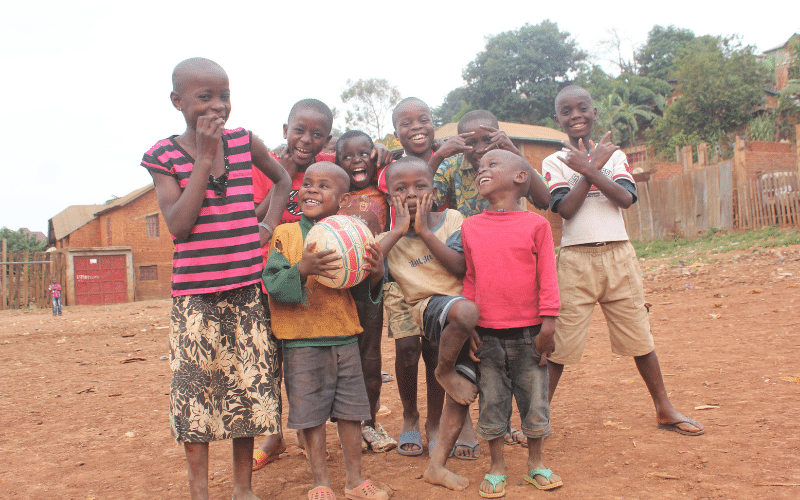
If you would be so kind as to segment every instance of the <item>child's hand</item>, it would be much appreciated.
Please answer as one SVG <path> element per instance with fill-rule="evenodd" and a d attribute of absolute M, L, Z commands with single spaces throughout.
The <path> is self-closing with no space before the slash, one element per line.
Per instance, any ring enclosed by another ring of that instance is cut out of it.
<path fill-rule="evenodd" d="M 363 267 L 364 270 L 370 271 L 371 286 L 374 287 L 381 282 L 385 274 L 384 263 L 384 257 L 379 243 L 369 243 L 367 247 L 367 253 L 364 255 L 367 262 Z"/>
<path fill-rule="evenodd" d="M 395 209 L 395 218 L 393 230 L 398 231 L 403 235 L 407 234 L 410 226 L 410 215 L 408 205 L 401 202 L 399 196 L 394 196 L 391 200 L 391 204 Z"/>
<path fill-rule="evenodd" d="M 370 160 L 374 162 L 377 168 L 379 169 L 389 164 L 393 161 L 393 157 L 391 153 L 386 146 L 380 143 L 375 143 L 372 151 L 370 156 Z"/>
<path fill-rule="evenodd" d="M 480 363 L 480 359 L 478 358 L 476 354 L 482 343 L 479 335 L 476 330 L 473 329 L 470 335 L 469 342 L 469 355 L 471 359 L 475 362 Z"/>
<path fill-rule="evenodd" d="M 579 147 L 577 148 L 568 141 L 562 141 L 564 155 L 560 155 L 557 157 L 569 167 L 576 172 L 585 175 L 591 175 L 590 169 L 589 156 L 586 152 L 585 147 L 583 143 L 583 139 L 579 139 Z"/>
<path fill-rule="evenodd" d="M 534 344 L 536 351 L 540 354 L 541 358 L 539 366 L 545 366 L 555 347 L 554 341 L 555 323 L 555 317 L 543 317 L 543 322 L 542 322 L 539 334 L 534 339 Z"/>
<path fill-rule="evenodd" d="M 316 243 L 312 242 L 305 248 L 301 259 L 298 264 L 298 269 L 301 276 L 301 280 L 305 282 L 308 276 L 316 275 L 332 279 L 336 277 L 327 272 L 342 268 L 341 264 L 332 264 L 337 261 L 341 261 L 341 257 L 337 255 L 332 255 L 334 250 L 326 250 L 319 252 L 314 251 Z"/>
<path fill-rule="evenodd" d="M 480 125 L 481 128 L 490 132 L 490 136 L 492 143 L 490 146 L 485 149 L 484 153 L 492 150 L 493 149 L 502 149 L 513 153 L 519 155 L 519 151 L 504 131 L 485 125 Z"/>
<path fill-rule="evenodd" d="M 591 163 L 597 170 L 601 170 L 615 152 L 620 149 L 619 146 L 610 142 L 611 132 L 609 131 L 601 139 L 600 143 L 595 144 L 590 140 L 591 159 Z"/>
<path fill-rule="evenodd" d="M 431 211 L 433 202 L 433 193 L 427 193 L 422 196 L 423 197 L 418 199 L 414 225 L 414 230 L 416 234 L 420 235 L 430 230 L 428 224 L 429 215 Z"/>
<path fill-rule="evenodd" d="M 212 159 L 216 157 L 218 149 L 220 145 L 225 122 L 223 118 L 219 117 L 214 114 L 200 116 L 197 121 L 196 132 L 196 137 L 197 159 L 203 158 Z"/>
<path fill-rule="evenodd" d="M 472 149 L 472 147 L 466 145 L 465 139 L 475 134 L 473 132 L 469 132 L 456 135 L 449 138 L 437 151 L 441 157 L 446 158 L 459 154 Z"/>

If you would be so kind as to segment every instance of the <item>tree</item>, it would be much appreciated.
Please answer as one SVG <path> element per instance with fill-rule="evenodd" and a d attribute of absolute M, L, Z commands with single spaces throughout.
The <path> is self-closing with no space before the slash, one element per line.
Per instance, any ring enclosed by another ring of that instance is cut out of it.
<path fill-rule="evenodd" d="M 546 20 L 535 26 L 527 24 L 516 30 L 509 31 L 487 38 L 485 49 L 463 70 L 463 77 L 467 83 L 467 93 L 466 102 L 478 109 L 485 109 L 494 113 L 499 120 L 537 124 L 553 114 L 553 103 L 560 82 L 565 81 L 577 71 L 586 54 L 579 49 L 569 33 L 559 31 L 556 23 Z"/>
<path fill-rule="evenodd" d="M 674 74 L 678 82 L 676 102 L 666 108 L 663 118 L 657 122 L 655 129 L 655 144 L 662 148 L 680 133 L 687 137 L 695 135 L 705 142 L 715 144 L 725 139 L 727 134 L 743 131 L 758 106 L 763 103 L 763 66 L 758 63 L 752 46 L 743 46 L 735 37 L 705 37 L 695 38 L 686 48 L 684 54 L 675 60 Z"/>
<path fill-rule="evenodd" d="M 635 59 L 639 67 L 639 75 L 665 80 L 671 77 L 671 73 L 675 59 L 683 55 L 687 45 L 695 39 L 694 33 L 688 29 L 678 28 L 673 25 L 665 28 L 659 25 L 655 25 L 648 34 L 647 41 L 640 51 L 636 54 Z"/>
<path fill-rule="evenodd" d="M 388 113 L 394 108 L 401 99 L 401 95 L 398 89 L 390 84 L 386 79 L 371 78 L 366 80 L 360 79 L 353 83 L 349 78 L 346 83 L 347 86 L 340 96 L 345 104 L 352 103 L 352 109 L 347 111 L 345 119 L 348 129 L 358 128 L 375 138 L 384 138 L 384 123 Z"/>
<path fill-rule="evenodd" d="M 466 87 L 458 87 L 448 93 L 443 102 L 440 106 L 432 109 L 432 112 L 435 126 L 438 127 L 451 122 L 457 121 L 468 111 L 472 109 L 472 106 L 466 102 L 467 92 Z"/>
<path fill-rule="evenodd" d="M 4 226 L 0 231 L 0 239 L 7 239 L 7 248 L 9 252 L 24 251 L 44 251 L 47 245 L 46 243 L 37 241 L 30 233 L 23 232 L 22 229 L 14 231 Z"/>

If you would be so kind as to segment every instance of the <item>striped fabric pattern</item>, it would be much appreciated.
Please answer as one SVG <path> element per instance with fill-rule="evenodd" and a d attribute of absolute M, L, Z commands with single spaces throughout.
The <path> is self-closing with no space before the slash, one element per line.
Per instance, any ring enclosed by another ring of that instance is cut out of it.
<path fill-rule="evenodd" d="M 228 175 L 225 197 L 218 196 L 209 181 L 200 213 L 190 234 L 184 241 L 173 239 L 175 246 L 172 277 L 172 297 L 179 296 L 219 292 L 260 282 L 262 263 L 257 222 L 253 202 L 252 167 L 250 144 L 250 133 L 242 128 L 223 131 L 224 154 Z M 169 175 L 175 178 L 182 190 L 186 187 L 195 160 L 179 146 L 173 136 L 157 143 L 145 153 L 141 165 L 154 174 Z"/>

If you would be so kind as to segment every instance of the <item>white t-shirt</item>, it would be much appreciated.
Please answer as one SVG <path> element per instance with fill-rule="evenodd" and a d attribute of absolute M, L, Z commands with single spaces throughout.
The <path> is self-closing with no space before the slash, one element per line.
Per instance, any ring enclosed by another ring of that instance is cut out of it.
<path fill-rule="evenodd" d="M 571 219 L 563 220 L 561 246 L 566 246 L 597 242 L 629 240 L 625 227 L 622 209 L 609 200 L 597 187 L 592 186 L 582 205 Z M 564 187 L 572 189 L 582 176 L 570 168 L 557 157 L 564 152 L 556 152 L 544 159 L 542 163 L 542 171 L 551 193 L 555 190 Z M 635 185 L 626 156 L 623 152 L 617 150 L 603 167 L 601 173 L 615 182 L 622 179 L 627 180 Z"/>

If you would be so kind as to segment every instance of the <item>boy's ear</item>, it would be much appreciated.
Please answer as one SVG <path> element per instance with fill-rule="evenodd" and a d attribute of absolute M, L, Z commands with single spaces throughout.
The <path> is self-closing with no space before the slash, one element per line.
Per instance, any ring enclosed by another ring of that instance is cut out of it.
<path fill-rule="evenodd" d="M 347 193 L 343 193 L 340 197 L 339 202 L 339 207 L 340 209 L 350 205 L 351 199 L 351 195 L 348 191 Z"/>
<path fill-rule="evenodd" d="M 283 124 L 283 138 L 285 139 L 289 138 L 287 137 L 288 129 L 288 123 L 284 123 L 286 124 Z"/>
<path fill-rule="evenodd" d="M 170 91 L 170 99 L 173 105 L 177 110 L 181 111 L 180 99 L 180 95 L 174 91 Z"/>
<path fill-rule="evenodd" d="M 514 182 L 523 185 L 527 183 L 528 179 L 528 173 L 522 170 L 518 171 L 517 171 L 514 177 Z"/>

